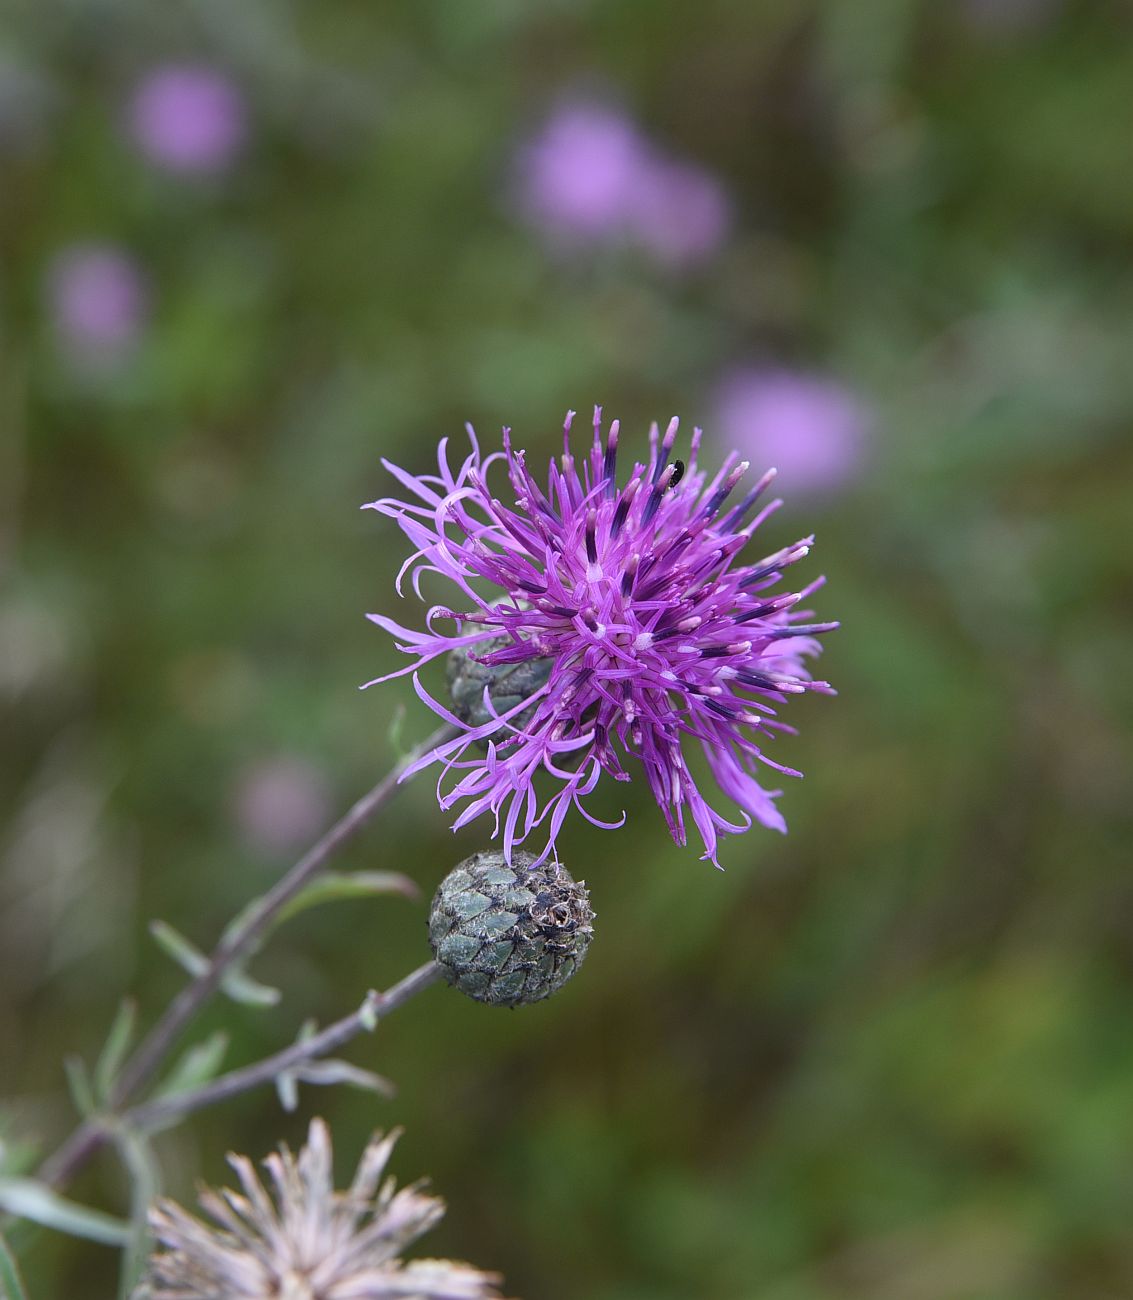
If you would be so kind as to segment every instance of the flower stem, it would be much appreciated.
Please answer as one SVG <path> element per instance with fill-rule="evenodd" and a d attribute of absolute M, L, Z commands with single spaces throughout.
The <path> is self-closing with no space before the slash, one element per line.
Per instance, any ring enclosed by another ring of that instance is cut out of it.
<path fill-rule="evenodd" d="M 110 1097 L 109 1112 L 120 1111 L 158 1071 L 185 1028 L 212 996 L 228 972 L 254 949 L 277 915 L 328 862 L 396 793 L 401 772 L 421 755 L 447 739 L 454 731 L 448 724 L 430 735 L 364 796 L 267 892 L 228 926 L 201 973 L 176 996 L 122 1068 Z M 41 1167 L 38 1178 L 54 1187 L 64 1186 L 108 1138 L 107 1128 L 95 1118 L 82 1123 Z"/>
<path fill-rule="evenodd" d="M 276 1079 L 282 1072 L 326 1055 L 364 1031 L 372 1031 L 379 1020 L 443 977 L 443 967 L 430 960 L 385 992 L 370 991 L 358 1009 L 314 1035 L 249 1066 L 234 1070 L 198 1088 L 151 1101 L 127 1110 L 122 1117 L 124 1124 L 144 1129 L 204 1108 Z"/>

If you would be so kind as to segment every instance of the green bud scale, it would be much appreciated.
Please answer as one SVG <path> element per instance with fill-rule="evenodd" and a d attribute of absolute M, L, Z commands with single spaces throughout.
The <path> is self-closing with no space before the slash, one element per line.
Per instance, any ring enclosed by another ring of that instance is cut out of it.
<path fill-rule="evenodd" d="M 496 714 L 504 713 L 518 705 L 548 681 L 553 664 L 552 658 L 535 658 L 517 664 L 487 665 L 477 662 L 471 655 L 487 655 L 513 644 L 509 636 L 501 635 L 467 648 L 460 647 L 449 652 L 446 662 L 446 676 L 454 714 L 470 727 L 484 726 L 493 716 L 484 708 L 484 689 L 488 688 L 489 697 Z M 535 705 L 510 719 L 510 725 L 521 730 L 534 713 Z M 466 630 L 472 631 L 481 625 L 469 624 Z"/>
<path fill-rule="evenodd" d="M 584 882 L 576 882 L 562 866 L 547 862 L 533 868 L 534 856 L 517 850 L 508 866 L 499 850 L 478 853 L 460 863 L 441 881 L 430 908 L 429 933 L 431 947 L 449 982 L 473 999 L 495 1005 L 514 1007 L 550 997 L 571 977 L 584 957 L 592 937 L 594 916 Z"/>

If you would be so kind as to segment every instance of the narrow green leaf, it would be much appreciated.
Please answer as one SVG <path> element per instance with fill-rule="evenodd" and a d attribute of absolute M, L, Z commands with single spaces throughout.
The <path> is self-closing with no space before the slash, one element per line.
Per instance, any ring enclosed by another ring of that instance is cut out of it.
<path fill-rule="evenodd" d="M 58 1195 L 43 1183 L 31 1178 L 0 1178 L 0 1210 L 19 1218 L 28 1219 L 58 1231 L 110 1245 L 121 1246 L 128 1242 L 130 1229 L 127 1223 L 103 1212 L 79 1205 Z"/>
<path fill-rule="evenodd" d="M 196 979 L 209 968 L 209 958 L 174 928 L 164 921 L 156 920 L 150 923 L 150 932 L 161 948 L 192 976 Z M 222 991 L 238 1003 L 255 1006 L 275 1006 L 282 998 L 280 991 L 255 980 L 240 970 L 232 970 L 223 977 L 220 986 Z"/>
<path fill-rule="evenodd" d="M 286 1112 L 291 1113 L 297 1109 L 299 1100 L 297 1074 L 295 1070 L 284 1070 L 277 1075 L 274 1081 L 281 1105 Z M 302 1024 L 294 1042 L 299 1043 L 308 1041 L 317 1032 L 317 1021 L 309 1019 Z"/>
<path fill-rule="evenodd" d="M 379 1022 L 379 1017 L 373 997 L 369 995 L 363 1002 L 358 1011 L 361 1026 L 367 1032 L 374 1032 Z"/>
<path fill-rule="evenodd" d="M 148 1223 L 148 1209 L 160 1194 L 160 1171 L 150 1143 L 139 1133 L 124 1127 L 115 1132 L 115 1142 L 131 1178 L 131 1206 L 130 1239 L 124 1249 L 119 1288 L 119 1300 L 129 1300 L 142 1275 L 151 1248 L 151 1238 Z"/>
<path fill-rule="evenodd" d="M 108 1100 L 132 1039 L 136 1022 L 137 1005 L 133 998 L 125 998 L 121 1002 L 94 1070 L 94 1091 L 99 1102 L 105 1104 Z"/>
<path fill-rule="evenodd" d="M 27 1294 L 22 1282 L 17 1264 L 2 1234 L 0 1234 L 0 1300 L 27 1300 Z"/>
<path fill-rule="evenodd" d="M 264 1007 L 277 1005 L 283 997 L 280 990 L 257 981 L 241 970 L 235 969 L 226 974 L 221 983 L 221 990 L 233 1000 L 244 1005 Z"/>
<path fill-rule="evenodd" d="M 12 1176 L 22 1174 L 34 1168 L 38 1163 L 41 1153 L 37 1144 L 24 1138 L 12 1139 L 7 1132 L 9 1125 L 7 1117 L 0 1111 L 0 1176 Z"/>
<path fill-rule="evenodd" d="M 323 873 L 303 889 L 273 917 L 251 952 L 245 954 L 245 961 L 261 948 L 270 933 L 286 921 L 309 909 L 328 902 L 395 893 L 414 900 L 419 897 L 418 886 L 407 876 L 397 872 L 375 871 L 346 873 Z M 222 990 L 236 1002 L 254 1006 L 275 1006 L 283 997 L 279 990 L 255 980 L 241 968 L 226 974 L 221 983 Z M 150 928 L 160 945 L 194 976 L 207 968 L 208 960 L 186 940 L 164 922 L 154 922 Z M 258 911 L 263 899 L 252 900 L 229 924 L 224 933 L 225 940 L 243 929 L 247 919 Z"/>
<path fill-rule="evenodd" d="M 98 1106 L 88 1070 L 85 1063 L 80 1057 L 72 1055 L 64 1058 L 63 1065 L 71 1097 L 78 1112 L 86 1119 L 97 1113 Z"/>
<path fill-rule="evenodd" d="M 253 915 L 257 913 L 263 901 L 263 896 L 255 896 L 236 914 L 224 929 L 222 939 L 226 941 L 231 937 L 233 933 L 244 929 L 246 923 Z M 259 951 L 257 946 L 253 951 Z"/>
<path fill-rule="evenodd" d="M 419 889 L 413 880 L 400 873 L 384 871 L 337 873 L 329 872 L 321 875 L 306 887 L 281 909 L 276 920 L 277 925 L 308 909 L 328 902 L 393 893 L 412 899 L 419 898 Z"/>
<path fill-rule="evenodd" d="M 386 1098 L 391 1098 L 396 1095 L 396 1087 L 389 1079 L 340 1059 L 325 1059 L 310 1062 L 295 1069 L 294 1073 L 299 1082 L 317 1085 L 346 1085 L 373 1092 Z"/>
<path fill-rule="evenodd" d="M 299 1100 L 298 1083 L 294 1071 L 283 1071 L 275 1078 L 275 1086 L 280 1103 L 285 1112 L 292 1113 L 298 1108 Z"/>
<path fill-rule="evenodd" d="M 153 920 L 149 927 L 151 935 L 162 949 L 168 955 L 189 974 L 195 978 L 202 974 L 208 967 L 209 963 L 207 957 L 172 926 L 161 920 Z"/>
<path fill-rule="evenodd" d="M 190 1048 L 184 1053 L 154 1093 L 154 1097 L 168 1097 L 198 1087 L 210 1081 L 219 1071 L 228 1047 L 229 1037 L 224 1031 L 216 1031 L 204 1040 Z"/>

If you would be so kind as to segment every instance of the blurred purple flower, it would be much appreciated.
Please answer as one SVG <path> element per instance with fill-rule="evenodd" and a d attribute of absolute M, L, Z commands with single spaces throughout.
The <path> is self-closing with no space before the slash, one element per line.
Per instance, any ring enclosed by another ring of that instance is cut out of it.
<path fill-rule="evenodd" d="M 572 807 L 596 825 L 605 826 L 582 805 L 604 773 L 622 782 L 641 771 L 676 842 L 686 844 L 690 819 L 704 844 L 704 857 L 716 864 L 720 834 L 744 832 L 754 822 L 785 832 L 785 819 L 755 775 L 763 769 L 798 776 L 766 752 L 778 733 L 793 730 L 777 720 L 777 706 L 806 691 L 832 693 L 828 683 L 812 679 L 807 662 L 834 623 L 816 622 L 802 605 L 823 581 L 773 595 L 791 565 L 808 555 L 813 536 L 748 562 L 742 556 L 759 526 L 781 503 L 756 506 L 775 475 L 767 472 L 737 501 L 730 499 L 750 466 L 730 454 L 714 475 L 697 463 L 701 432 L 694 430 L 685 462 L 673 457 L 679 421 L 650 431 L 647 455 L 618 483 L 619 422 L 604 431 L 597 407 L 589 447 L 576 462 L 570 447 L 571 412 L 565 422 L 562 458 L 552 460 L 543 487 L 504 429 L 504 450 L 483 457 L 470 427 L 471 450 L 454 475 L 442 440 L 436 474 L 413 475 L 383 460 L 406 494 L 371 502 L 369 507 L 396 520 L 414 548 L 398 575 L 420 596 L 421 573 L 435 573 L 452 581 L 456 605 L 432 605 L 420 631 L 375 613 L 369 619 L 393 635 L 411 663 L 375 681 L 411 673 L 421 700 L 458 731 L 408 767 L 401 779 L 434 762 L 442 765 L 438 789 L 442 809 L 464 802 L 453 828 L 486 814 L 502 837 L 505 857 L 537 830 L 545 846 L 535 865 L 553 851 L 559 828 Z M 454 651 L 487 668 L 480 720 L 461 717 L 429 694 L 419 679 L 419 668 Z M 689 748 L 702 750 L 710 777 L 739 811 L 727 819 L 704 796 L 705 774 L 688 765 Z M 493 465 L 508 475 L 508 503 L 487 482 Z M 516 666 L 538 667 L 521 693 L 511 678 Z M 515 702 L 496 703 L 489 685 L 494 672 Z M 545 779 L 554 792 L 541 797 L 536 788 Z"/>
<path fill-rule="evenodd" d="M 661 264 L 673 267 L 687 266 L 713 253 L 725 237 L 730 223 L 729 199 L 720 183 L 702 168 L 658 153 L 627 116 L 611 107 L 574 101 L 559 108 L 536 138 L 521 151 L 518 170 L 519 207 L 526 219 L 556 245 L 632 243 L 642 247 Z"/>
<path fill-rule="evenodd" d="M 731 222 L 730 202 L 722 185 L 706 170 L 691 164 L 654 157 L 643 165 L 635 194 L 634 228 L 639 240 L 659 262 L 677 268 L 693 264 L 712 255 L 726 239 Z"/>
<path fill-rule="evenodd" d="M 247 126 L 245 101 L 237 86 L 227 75 L 210 65 L 186 63 L 161 65 L 151 70 L 136 88 L 129 107 L 130 130 L 143 155 L 154 164 L 176 172 L 201 175 L 218 172 L 231 163 L 244 142 Z"/>
<path fill-rule="evenodd" d="M 520 204 L 527 218 L 555 240 L 608 240 L 623 237 L 630 222 L 645 146 L 634 124 L 617 110 L 593 104 L 575 103 L 559 108 L 536 139 L 523 150 L 520 159 Z"/>
<path fill-rule="evenodd" d="M 756 463 L 777 466 L 785 488 L 801 494 L 834 494 L 858 477 L 865 459 L 869 420 L 865 406 L 853 392 L 831 378 L 797 372 L 748 368 L 735 371 L 724 379 L 716 391 L 714 406 L 716 424 L 721 444 L 738 448 Z"/>
<path fill-rule="evenodd" d="M 249 766 L 240 774 L 234 791 L 233 810 L 237 824 L 247 842 L 257 851 L 272 856 L 286 853 L 306 845 L 325 827 L 331 810 L 329 792 L 323 774 L 310 763 L 297 756 L 282 755 L 261 760 Z"/>
<path fill-rule="evenodd" d="M 136 260 L 127 251 L 112 244 L 76 244 L 60 251 L 52 261 L 47 274 L 47 292 L 54 329 L 61 346 L 75 361 L 98 365 L 118 362 L 135 346 L 148 314 L 149 295 L 146 279 Z"/>

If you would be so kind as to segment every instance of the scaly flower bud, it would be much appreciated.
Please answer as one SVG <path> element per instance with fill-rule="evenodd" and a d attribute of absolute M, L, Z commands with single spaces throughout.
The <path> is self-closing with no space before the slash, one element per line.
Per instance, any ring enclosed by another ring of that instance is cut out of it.
<path fill-rule="evenodd" d="M 485 686 L 496 716 L 508 712 L 546 684 L 553 666 L 553 658 L 526 659 L 518 663 L 491 665 L 476 661 L 482 656 L 505 649 L 513 641 L 506 634 L 494 637 L 473 647 L 458 647 L 450 652 L 446 661 L 446 676 L 454 712 L 461 721 L 473 728 L 488 724 L 493 716 L 484 707 Z M 521 731 L 533 717 L 537 706 L 533 704 L 511 720 L 513 726 Z M 480 630 L 480 625 L 471 625 L 470 631 Z"/>
<path fill-rule="evenodd" d="M 499 851 L 479 852 L 457 865 L 440 884 L 430 909 L 429 936 L 432 949 L 449 982 L 473 999 L 495 1005 L 515 1007 L 550 997 L 571 977 L 583 959 L 592 937 L 594 916 L 584 882 L 576 882 L 562 865 L 544 863 L 534 867 L 534 855 L 515 850 L 510 866 Z"/>

